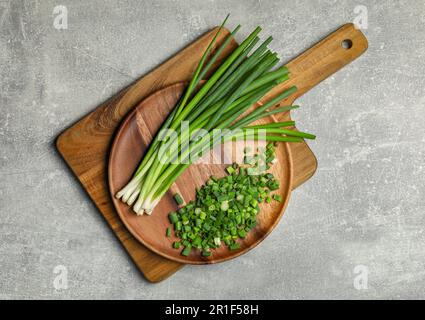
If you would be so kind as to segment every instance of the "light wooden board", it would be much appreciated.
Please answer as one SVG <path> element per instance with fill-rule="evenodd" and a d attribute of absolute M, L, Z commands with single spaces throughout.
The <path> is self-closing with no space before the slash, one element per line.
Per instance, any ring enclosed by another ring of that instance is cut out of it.
<path fill-rule="evenodd" d="M 212 30 L 157 68 L 131 85 L 103 104 L 61 134 L 57 140 L 57 147 L 60 153 L 70 168 L 77 177 L 139 269 L 150 282 L 157 282 L 163 280 L 185 265 L 168 260 L 148 250 L 130 234 L 122 223 L 114 209 L 109 193 L 107 182 L 107 167 L 110 145 L 117 127 L 126 114 L 136 105 L 146 97 L 157 90 L 174 83 L 188 80 L 193 72 L 196 64 L 215 32 Z M 363 34 L 354 28 L 353 24 L 347 24 L 289 63 L 292 76 L 287 86 L 296 84 L 298 88 L 297 97 L 301 95 L 335 72 L 361 55 L 367 48 L 367 41 Z M 306 143 L 291 144 L 294 166 L 294 175 L 293 184 L 294 188 L 306 181 L 313 175 L 317 167 L 316 159 Z M 347 39 L 352 42 L 352 46 L 349 50 L 342 48 L 341 43 Z M 223 58 L 237 45 L 234 41 L 223 54 Z M 284 88 L 278 88 L 269 95 L 272 96 Z M 282 104 L 292 103 L 294 101 L 286 101 Z M 225 31 L 219 39 L 224 39 Z"/>

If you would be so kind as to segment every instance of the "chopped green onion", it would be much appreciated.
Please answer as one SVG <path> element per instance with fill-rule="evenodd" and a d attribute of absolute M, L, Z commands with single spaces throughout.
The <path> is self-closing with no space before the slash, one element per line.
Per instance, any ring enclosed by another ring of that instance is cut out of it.
<path fill-rule="evenodd" d="M 179 249 L 181 245 L 181 243 L 177 241 L 173 243 L 173 248 L 175 249 Z"/>
<path fill-rule="evenodd" d="M 282 200 L 282 197 L 279 195 L 275 194 L 274 196 L 273 194 L 273 199 L 279 202 L 283 201 Z"/>
<path fill-rule="evenodd" d="M 176 202 L 179 206 L 183 204 L 184 202 L 181 196 L 179 195 L 181 194 L 176 193 L 175 195 L 174 193 L 174 198 Z"/>
<path fill-rule="evenodd" d="M 235 172 L 235 169 L 231 166 L 230 166 L 226 168 L 226 171 L 230 174 L 231 174 Z"/>
<path fill-rule="evenodd" d="M 175 223 L 178 222 L 179 219 L 177 214 L 174 212 L 169 214 L 169 219 L 171 223 Z"/>
<path fill-rule="evenodd" d="M 187 257 L 191 253 L 192 247 L 189 243 L 182 251 L 181 254 L 182 255 Z"/>
<path fill-rule="evenodd" d="M 202 252 L 202 256 L 207 257 L 211 256 L 211 252 L 207 250 L 203 250 Z"/>
<path fill-rule="evenodd" d="M 229 206 L 228 201 L 224 201 L 222 202 L 220 207 L 222 211 L 226 211 L 229 210 Z"/>

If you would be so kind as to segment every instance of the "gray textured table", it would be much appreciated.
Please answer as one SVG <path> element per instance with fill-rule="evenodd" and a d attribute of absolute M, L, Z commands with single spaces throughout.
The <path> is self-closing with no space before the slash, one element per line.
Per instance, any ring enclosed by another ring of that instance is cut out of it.
<path fill-rule="evenodd" d="M 0 7 L 0 298 L 196 298 L 425 298 L 425 163 L 425 75 L 425 5 L 423 1 L 370 1 L 360 8 L 358 1 L 139 1 L 1 1 Z M 243 27 L 239 39 L 258 24 L 275 38 L 272 47 L 282 54 L 283 61 L 290 59 L 342 24 L 359 18 L 367 9 L 367 29 L 363 30 L 371 46 L 365 55 L 315 89 L 299 101 L 302 108 L 294 114 L 302 129 L 318 134 L 318 139 L 310 144 L 319 161 L 319 168 L 313 179 L 294 192 L 285 216 L 278 227 L 260 247 L 231 262 L 205 267 L 187 267 L 168 280 L 156 285 L 148 284 L 133 266 L 112 233 L 55 150 L 54 139 L 62 131 L 97 105 L 189 43 L 231 13 L 230 25 L 241 23 Z M 67 26 L 57 18 L 65 12 L 59 5 L 65 6 L 68 15 Z"/>

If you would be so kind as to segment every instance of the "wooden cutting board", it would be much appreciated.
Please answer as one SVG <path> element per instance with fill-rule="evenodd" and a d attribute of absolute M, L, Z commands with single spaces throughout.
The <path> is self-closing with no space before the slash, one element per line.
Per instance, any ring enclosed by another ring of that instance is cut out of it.
<path fill-rule="evenodd" d="M 168 260 L 150 251 L 135 239 L 126 229 L 116 213 L 109 195 L 107 180 L 107 166 L 110 146 L 115 132 L 121 121 L 130 110 L 147 96 L 156 91 L 171 84 L 189 80 L 202 54 L 215 33 L 215 28 L 163 64 L 110 99 L 61 134 L 57 140 L 57 148 L 66 162 L 77 177 L 139 269 L 150 282 L 158 282 L 168 277 L 185 265 Z M 295 85 L 299 88 L 294 98 L 297 98 L 359 56 L 367 49 L 367 41 L 363 34 L 350 23 L 342 27 L 299 56 L 288 64 L 292 74 L 288 85 Z M 316 159 L 306 143 L 291 144 L 294 166 L 294 178 L 293 183 L 294 189 L 306 181 L 313 175 L 317 167 Z M 238 45 L 235 41 L 222 54 L 223 59 L 227 54 Z M 229 32 L 225 30 L 219 38 L 218 45 Z M 274 91 L 269 95 L 272 96 L 278 92 Z"/>

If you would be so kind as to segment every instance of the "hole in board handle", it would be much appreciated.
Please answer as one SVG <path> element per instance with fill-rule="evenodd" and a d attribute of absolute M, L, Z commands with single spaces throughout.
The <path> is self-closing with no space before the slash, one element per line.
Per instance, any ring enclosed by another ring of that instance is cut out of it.
<path fill-rule="evenodd" d="M 350 39 L 346 39 L 342 41 L 341 45 L 343 49 L 348 50 L 352 48 L 353 44 L 353 43 Z"/>

